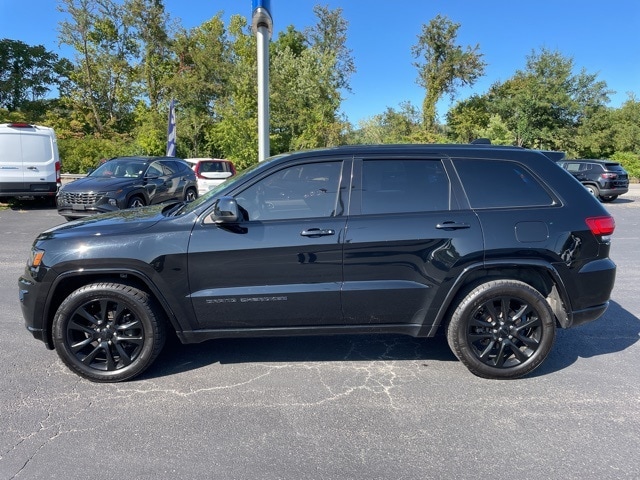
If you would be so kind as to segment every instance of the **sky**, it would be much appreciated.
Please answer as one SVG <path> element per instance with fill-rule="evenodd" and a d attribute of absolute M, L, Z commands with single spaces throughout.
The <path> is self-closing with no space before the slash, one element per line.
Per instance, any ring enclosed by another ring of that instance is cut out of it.
<path fill-rule="evenodd" d="M 511 78 L 517 70 L 524 70 L 528 56 L 545 48 L 573 59 L 576 74 L 584 69 L 589 74 L 597 74 L 597 80 L 605 82 L 613 92 L 609 106 L 619 108 L 632 92 L 640 100 L 640 0 L 487 0 L 483 2 L 471 0 L 270 0 L 271 12 L 274 23 L 274 38 L 291 24 L 299 31 L 316 23 L 313 6 L 319 4 L 342 9 L 344 19 L 348 22 L 347 45 L 353 56 L 357 70 L 350 80 L 351 92 L 345 92 L 342 111 L 353 124 L 384 112 L 389 107 L 399 109 L 402 102 L 408 101 L 417 107 L 421 106 L 425 90 L 416 83 L 417 73 L 411 51 L 423 26 L 440 13 L 459 25 L 457 43 L 464 48 L 478 46 L 487 65 L 484 76 L 471 87 L 458 90 L 454 103 L 447 97 L 440 102 L 438 110 L 441 117 L 455 102 L 476 94 L 486 93 L 491 85 Z M 0 0 L 0 38 L 20 40 L 30 45 L 42 45 L 61 56 L 72 57 L 73 51 L 58 45 L 58 24 L 64 17 L 56 8 L 57 0 Z M 164 0 L 166 11 L 187 29 L 195 27 L 222 11 L 225 21 L 235 13 L 251 18 L 252 0 Z"/>

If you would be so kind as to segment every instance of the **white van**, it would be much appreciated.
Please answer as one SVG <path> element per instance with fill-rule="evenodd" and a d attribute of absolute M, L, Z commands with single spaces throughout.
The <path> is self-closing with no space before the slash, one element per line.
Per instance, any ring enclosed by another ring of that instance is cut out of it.
<path fill-rule="evenodd" d="M 24 123 L 6 123 L 0 125 L 0 197 L 7 197 L 26 196 L 54 198 L 60 185 L 60 171 L 61 167 L 56 136 L 52 128 Z"/>

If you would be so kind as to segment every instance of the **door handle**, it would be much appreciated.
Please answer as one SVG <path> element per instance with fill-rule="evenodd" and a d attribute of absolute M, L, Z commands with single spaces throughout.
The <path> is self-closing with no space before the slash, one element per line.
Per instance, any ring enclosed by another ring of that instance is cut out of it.
<path fill-rule="evenodd" d="M 438 223 L 436 226 L 437 229 L 450 230 L 464 229 L 471 228 L 469 224 L 463 222 L 459 223 L 451 221 L 446 221 L 448 222 Z"/>
<path fill-rule="evenodd" d="M 312 237 L 328 236 L 333 235 L 335 234 L 335 230 L 331 229 L 309 228 L 311 229 L 304 230 L 301 232 L 301 236 Z"/>
<path fill-rule="evenodd" d="M 29 170 L 38 170 L 38 168 L 34 166 L 30 166 L 26 168 Z"/>

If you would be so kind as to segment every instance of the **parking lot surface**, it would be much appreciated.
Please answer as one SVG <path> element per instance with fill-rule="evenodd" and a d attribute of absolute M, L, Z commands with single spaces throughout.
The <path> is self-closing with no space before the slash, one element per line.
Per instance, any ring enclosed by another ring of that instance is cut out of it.
<path fill-rule="evenodd" d="M 640 266 L 640 185 L 632 185 L 630 193 L 605 206 L 617 220 L 611 255 L 619 269 L 610 307 L 600 320 L 571 330 L 561 330 L 548 360 L 531 375 L 515 381 L 491 381 L 474 377 L 451 353 L 444 338 L 423 340 L 397 336 L 356 336 L 217 340 L 195 345 L 169 344 L 151 368 L 135 381 L 118 384 L 94 384 L 77 377 L 25 330 L 18 299 L 17 280 L 25 265 L 31 243 L 39 232 L 64 221 L 53 208 L 26 201 L 0 212 L 0 479 L 134 478 L 139 479 L 206 478 L 233 479 L 407 479 L 430 478 L 607 479 L 640 478 Z"/>

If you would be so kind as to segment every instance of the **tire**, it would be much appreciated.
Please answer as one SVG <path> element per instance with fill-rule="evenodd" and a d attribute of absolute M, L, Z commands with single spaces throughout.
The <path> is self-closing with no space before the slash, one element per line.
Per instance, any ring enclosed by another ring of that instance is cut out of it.
<path fill-rule="evenodd" d="M 128 380 L 138 375 L 151 365 L 162 349 L 166 336 L 164 319 L 154 300 L 148 293 L 130 286 L 114 283 L 97 283 L 84 286 L 71 293 L 62 303 L 55 314 L 52 331 L 55 348 L 62 361 L 73 371 L 86 379 L 96 382 L 116 382 Z"/>
<path fill-rule="evenodd" d="M 145 206 L 145 202 L 143 198 L 137 195 L 130 198 L 127 205 L 127 208 L 137 208 Z"/>
<path fill-rule="evenodd" d="M 591 195 L 597 198 L 599 198 L 599 191 L 598 187 L 595 186 L 590 184 L 585 184 L 584 186 Z"/>
<path fill-rule="evenodd" d="M 618 198 L 618 195 L 612 195 L 610 196 L 600 196 L 600 200 L 605 203 L 611 202 Z"/>
<path fill-rule="evenodd" d="M 480 377 L 492 379 L 514 379 L 528 374 L 542 363 L 552 348 L 555 338 L 555 317 L 548 303 L 540 293 L 526 283 L 514 280 L 495 280 L 480 285 L 466 294 L 453 313 L 447 332 L 447 339 L 450 347 L 459 360 L 474 374 Z"/>
<path fill-rule="evenodd" d="M 193 188 L 188 188 L 185 193 L 184 198 L 185 201 L 190 202 L 194 201 L 198 196 L 197 190 Z"/>

